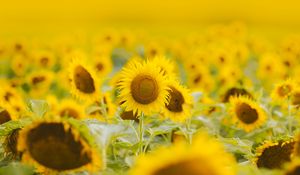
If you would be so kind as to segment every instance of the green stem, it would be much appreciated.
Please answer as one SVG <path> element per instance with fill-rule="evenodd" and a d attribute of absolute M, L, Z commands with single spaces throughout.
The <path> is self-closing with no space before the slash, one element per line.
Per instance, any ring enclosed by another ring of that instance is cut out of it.
<path fill-rule="evenodd" d="M 139 118 L 139 154 L 142 154 L 143 152 L 143 145 L 144 129 L 144 114 L 143 112 Z"/>

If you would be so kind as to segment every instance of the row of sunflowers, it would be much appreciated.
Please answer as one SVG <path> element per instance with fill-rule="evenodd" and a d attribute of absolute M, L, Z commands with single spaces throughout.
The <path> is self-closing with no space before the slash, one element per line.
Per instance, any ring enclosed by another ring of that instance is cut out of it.
<path fill-rule="evenodd" d="M 294 35 L 288 36 L 277 42 L 272 42 L 251 33 L 243 23 L 232 23 L 227 25 L 216 25 L 209 28 L 204 32 L 190 34 L 183 37 L 165 37 L 131 31 L 109 30 L 88 37 L 81 35 L 58 37 L 52 40 L 24 39 L 20 40 L 4 39 L 0 41 L 0 174 L 86 174 L 173 175 L 235 175 L 269 174 L 300 175 L 300 138 L 299 131 L 300 79 L 298 75 L 300 66 L 300 37 Z"/>

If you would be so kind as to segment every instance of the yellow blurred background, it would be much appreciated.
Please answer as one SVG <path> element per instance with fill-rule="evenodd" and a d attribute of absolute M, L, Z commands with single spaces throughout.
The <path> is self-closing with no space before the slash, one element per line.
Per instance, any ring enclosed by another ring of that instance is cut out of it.
<path fill-rule="evenodd" d="M 158 33 L 165 33 L 169 35 L 183 33 L 187 31 L 200 31 L 208 25 L 219 23 L 225 23 L 233 21 L 242 21 L 254 32 L 260 33 L 272 37 L 279 37 L 284 34 L 291 33 L 298 33 L 300 26 L 300 1 L 290 0 L 281 1 L 267 0 L 253 0 L 249 1 L 233 0 L 211 0 L 207 1 L 195 0 L 151 0 L 147 1 L 139 0 L 80 0 L 55 0 L 49 1 L 27 0 L 11 0 L 9 1 L 2 1 L 0 7 L 0 35 L 9 37 L 23 35 L 48 35 L 59 34 L 81 31 L 93 32 L 106 28 L 117 28 L 138 29 Z"/>

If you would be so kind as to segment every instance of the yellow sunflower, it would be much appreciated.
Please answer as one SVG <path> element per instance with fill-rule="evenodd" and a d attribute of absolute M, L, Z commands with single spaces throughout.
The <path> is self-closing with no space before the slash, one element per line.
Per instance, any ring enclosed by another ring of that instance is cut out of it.
<path fill-rule="evenodd" d="M 291 96 L 292 92 L 293 93 L 297 86 L 295 82 L 291 79 L 288 79 L 282 82 L 277 84 L 272 92 L 271 97 L 275 100 L 281 100 L 286 99 Z"/>
<path fill-rule="evenodd" d="M 253 161 L 259 168 L 278 169 L 283 167 L 284 163 L 291 161 L 291 157 L 294 149 L 295 140 L 290 140 L 284 141 L 280 140 L 282 141 L 267 141 L 262 145 L 256 148 L 256 155 Z"/>
<path fill-rule="evenodd" d="M 27 78 L 27 82 L 30 87 L 30 96 L 36 98 L 41 98 L 41 96 L 44 96 L 46 92 L 48 92 L 50 87 L 52 83 L 54 78 L 54 74 L 52 71 L 40 70 L 39 71 L 35 71 L 29 74 Z"/>
<path fill-rule="evenodd" d="M 196 175 L 200 174 L 215 175 L 234 175 L 236 172 L 236 164 L 234 159 L 231 155 L 224 151 L 224 149 L 220 143 L 206 135 L 202 133 L 196 136 L 193 141 L 192 145 L 187 144 L 186 142 L 182 141 L 175 142 L 173 146 L 169 147 L 164 147 L 154 151 L 147 155 L 142 155 L 137 159 L 135 164 L 129 172 L 129 175 L 184 175 Z"/>
<path fill-rule="evenodd" d="M 71 81 L 71 93 L 78 98 L 82 100 L 91 100 L 93 101 L 98 99 L 100 94 L 99 89 L 100 84 L 99 79 L 96 75 L 95 71 L 94 70 L 90 65 L 85 62 L 84 58 L 81 59 L 77 58 L 73 59 L 71 64 L 69 68 L 69 77 Z"/>
<path fill-rule="evenodd" d="M 66 120 L 56 119 L 49 119 L 37 120 L 26 126 L 20 131 L 17 143 L 17 150 L 23 153 L 22 158 L 23 163 L 32 165 L 36 167 L 38 172 L 47 174 L 67 173 L 85 170 L 87 171 L 94 172 L 102 168 L 102 162 L 98 149 L 92 147 L 90 142 L 82 135 L 76 127 L 72 125 Z"/>
<path fill-rule="evenodd" d="M 17 118 L 17 114 L 13 108 L 8 104 L 6 103 L 2 103 L 4 102 L 0 101 L 0 125 L 7 122 L 12 120 L 16 120 Z"/>
<path fill-rule="evenodd" d="M 265 111 L 255 102 L 247 97 L 243 96 L 239 96 L 237 97 L 232 97 L 230 100 L 230 106 L 229 111 L 232 117 L 233 122 L 238 124 L 239 127 L 244 129 L 247 133 L 265 123 L 266 117 Z"/>
<path fill-rule="evenodd" d="M 30 63 L 29 62 L 25 56 L 21 54 L 16 54 L 18 55 L 14 55 L 12 58 L 11 64 L 11 68 L 13 71 L 17 76 L 21 76 L 25 75 L 26 72 L 28 68 Z"/>
<path fill-rule="evenodd" d="M 81 119 L 85 118 L 85 110 L 82 105 L 75 101 L 76 100 L 68 99 L 64 99 L 60 101 L 56 112 L 58 116 L 63 117 L 71 117 L 77 119 Z"/>
<path fill-rule="evenodd" d="M 230 98 L 237 96 L 246 96 L 251 99 L 253 99 L 253 97 L 245 88 L 239 87 L 232 87 L 228 89 L 227 89 L 222 98 L 222 102 L 224 102 L 225 103 L 230 101 Z"/>
<path fill-rule="evenodd" d="M 21 95 L 17 90 L 17 89 L 12 87 L 7 84 L 6 84 L 2 85 L 2 86 L 0 90 L 0 100 L 1 100 L 5 103 L 12 104 L 12 101 L 22 101 L 23 99 Z"/>
<path fill-rule="evenodd" d="M 139 115 L 142 113 L 146 114 L 146 115 L 156 111 L 160 111 L 165 103 L 167 103 L 168 99 L 168 89 L 167 85 L 168 81 L 161 71 L 153 62 L 146 61 L 141 63 L 138 62 L 132 63 L 127 66 L 123 68 L 121 75 L 121 80 L 117 83 L 120 89 L 120 93 L 119 97 L 121 102 L 122 102 L 121 106 L 125 108 L 126 111 L 131 111 L 131 110 Z"/>
<path fill-rule="evenodd" d="M 190 93 L 188 89 L 180 85 L 176 82 L 169 84 L 169 93 L 170 97 L 168 102 L 166 103 L 163 111 L 164 115 L 166 118 L 170 118 L 172 120 L 181 122 L 190 117 L 191 117 L 192 103 L 192 98 Z"/>
<path fill-rule="evenodd" d="M 139 122 L 139 120 L 137 115 L 132 112 L 134 111 L 130 111 L 120 110 L 120 114 L 119 114 L 122 119 L 125 120 L 134 120 L 135 122 Z"/>
<path fill-rule="evenodd" d="M 103 77 L 107 76 L 112 70 L 113 68 L 113 64 L 111 59 L 110 56 L 94 56 L 93 60 L 94 60 L 93 64 L 95 69 L 98 76 Z"/>
<path fill-rule="evenodd" d="M 52 68 L 56 62 L 56 57 L 54 53 L 50 51 L 44 50 L 40 50 L 33 53 L 34 60 L 38 67 L 43 68 Z"/>

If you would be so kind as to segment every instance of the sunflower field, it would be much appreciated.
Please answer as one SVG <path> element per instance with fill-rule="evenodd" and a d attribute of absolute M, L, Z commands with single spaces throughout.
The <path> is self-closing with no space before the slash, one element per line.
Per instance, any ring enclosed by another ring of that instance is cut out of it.
<path fill-rule="evenodd" d="M 207 17 L 211 22 L 194 16 L 199 6 L 187 5 L 174 2 L 173 9 L 187 8 L 170 16 L 168 8 L 173 2 L 156 2 L 157 8 L 150 16 L 147 10 L 152 9 L 153 5 L 137 11 L 141 16 L 134 13 L 125 13 L 128 8 L 134 9 L 140 2 L 129 0 L 127 5 L 123 2 L 114 3 L 111 9 L 103 7 L 101 15 L 114 22 L 106 22 L 106 26 L 97 28 L 93 25 L 75 32 L 69 32 L 75 25 L 63 22 L 72 20 L 73 13 L 79 16 L 74 23 L 84 25 L 79 19 L 92 21 L 98 7 L 73 5 L 71 9 L 87 9 L 67 11 L 62 20 L 59 12 L 53 18 L 38 10 L 41 16 L 13 7 L 20 14 L 18 18 L 12 13 L 9 4 L 5 6 L 8 10 L 0 12 L 1 25 L 0 46 L 0 175 L 140 175 L 300 175 L 300 36 L 291 29 L 284 30 L 278 27 L 276 31 L 266 27 L 254 28 L 265 22 L 274 23 L 272 16 L 273 11 L 269 9 L 269 15 L 255 16 L 240 16 L 242 20 L 232 17 L 233 12 L 227 10 L 216 13 L 216 17 Z M 300 22 L 291 4 L 291 12 L 288 20 L 278 16 L 277 25 Z M 58 32 L 58 28 L 37 22 L 45 18 L 60 26 L 67 32 Z M 65 1 L 44 9 L 52 11 L 59 4 L 64 11 L 70 6 Z M 201 16 L 211 16 L 210 10 L 196 13 Z M 34 11 L 39 8 L 32 8 L 37 1 L 32 1 L 28 8 Z M 205 25 L 193 26 L 194 21 L 202 21 Z M 161 28 L 167 20 L 171 23 L 169 27 Z M 263 11 L 265 6 L 258 6 L 257 12 Z M 166 14 L 158 13 L 160 8 L 166 10 Z M 281 9 L 281 5 L 276 4 L 273 9 Z M 44 33 L 38 33 L 42 25 Z M 239 1 L 229 0 L 235 4 Z M 147 24 L 139 22 L 148 20 Z M 188 25 L 182 28 L 183 22 Z M 9 15 L 6 19 L 3 14 Z"/>

